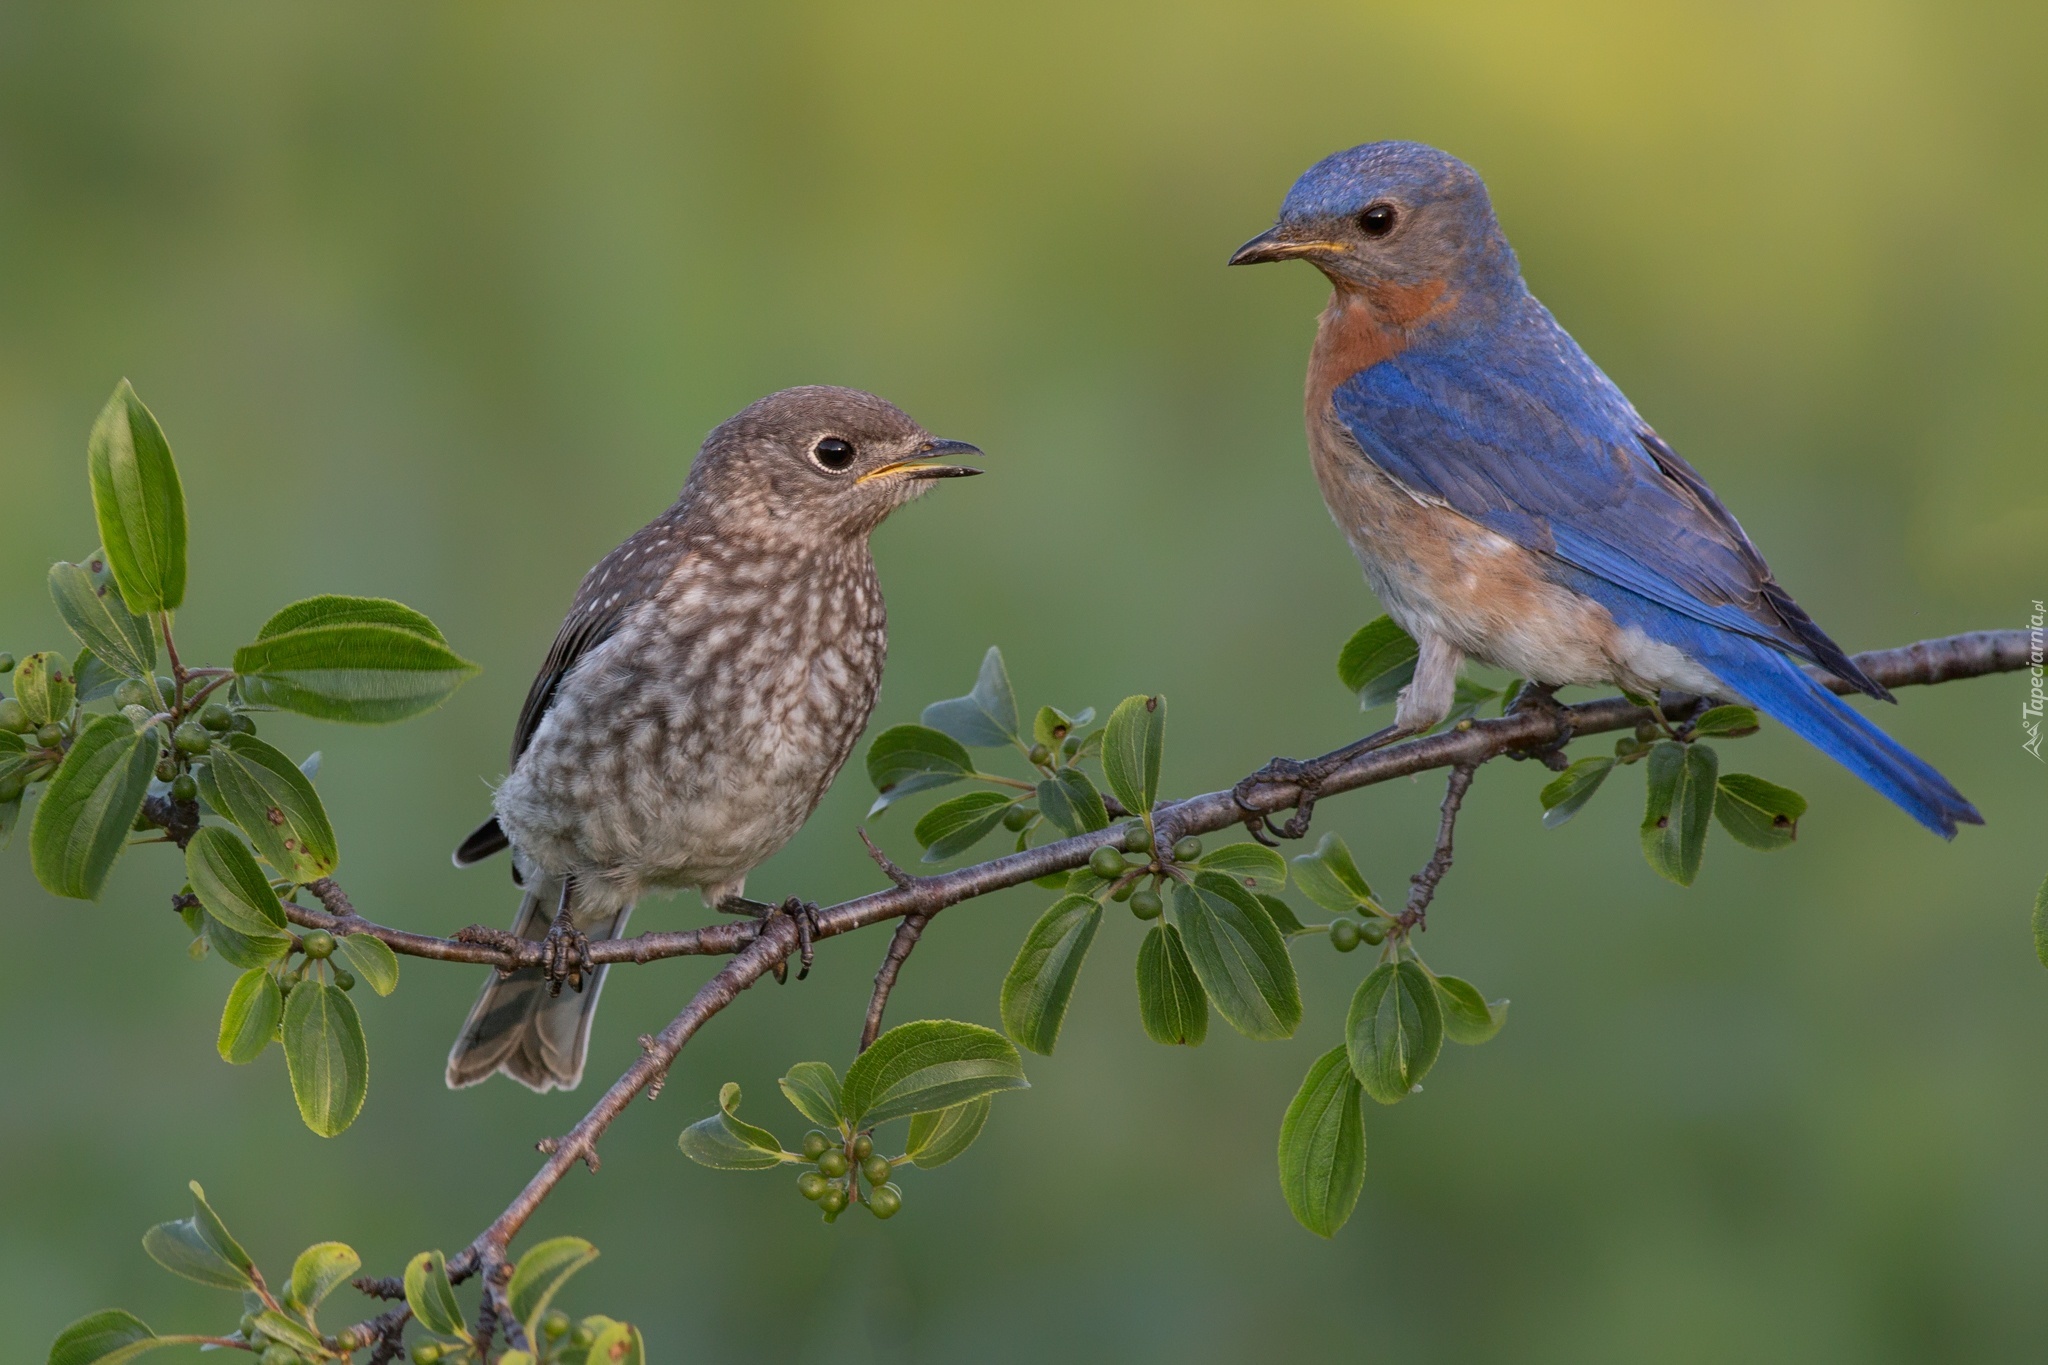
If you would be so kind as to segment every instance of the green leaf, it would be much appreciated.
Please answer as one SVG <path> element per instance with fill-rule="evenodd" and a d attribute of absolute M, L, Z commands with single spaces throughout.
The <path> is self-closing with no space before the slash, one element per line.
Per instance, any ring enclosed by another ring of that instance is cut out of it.
<path fill-rule="evenodd" d="M 191 1218 L 155 1225 L 143 1238 L 144 1251 L 166 1269 L 206 1286 L 241 1291 L 254 1289 L 253 1262 L 211 1208 L 198 1182 L 187 1182 L 196 1206 Z"/>
<path fill-rule="evenodd" d="M 679 1145 L 684 1154 L 700 1164 L 717 1169 L 742 1170 L 768 1169 L 797 1158 L 784 1150 L 772 1132 L 736 1118 L 742 1092 L 737 1083 L 727 1082 L 720 1088 L 718 1112 L 686 1128 L 679 1137 Z"/>
<path fill-rule="evenodd" d="M 1802 795 L 1748 774 L 1732 773 L 1718 777 L 1714 813 L 1729 835 L 1750 848 L 1767 851 L 1785 847 L 1796 839 L 1798 821 L 1808 808 Z"/>
<path fill-rule="evenodd" d="M 1078 768 L 1069 767 L 1039 782 L 1037 790 L 1039 808 L 1047 820 L 1064 834 L 1070 836 L 1105 829 L 1109 823 L 1106 805 L 1088 776 Z"/>
<path fill-rule="evenodd" d="M 1044 745 L 1050 750 L 1057 751 L 1067 737 L 1093 720 L 1095 713 L 1093 707 L 1085 708 L 1077 715 L 1069 716 L 1055 707 L 1042 706 L 1033 720 L 1033 742 Z"/>
<path fill-rule="evenodd" d="M 805 1062 L 793 1065 L 779 1083 L 785 1098 L 806 1118 L 826 1129 L 837 1129 L 841 1122 L 841 1087 L 836 1071 L 824 1062 Z"/>
<path fill-rule="evenodd" d="M 309 1314 L 336 1288 L 349 1280 L 361 1267 L 361 1259 L 352 1248 L 340 1242 L 322 1242 L 306 1248 L 295 1261 L 291 1275 L 288 1303 Z"/>
<path fill-rule="evenodd" d="M 37 880 L 55 896 L 96 900 L 141 808 L 160 753 L 157 729 L 138 732 L 125 716 L 99 716 L 78 735 L 37 806 L 31 834 L 31 862 Z"/>
<path fill-rule="evenodd" d="M 529 1340 L 537 1344 L 543 1339 L 539 1329 L 539 1320 L 547 1311 L 560 1287 L 572 1276 L 597 1258 L 599 1251 L 586 1240 L 571 1235 L 547 1240 L 533 1246 L 519 1258 L 506 1289 L 506 1297 L 513 1319 L 524 1326 Z"/>
<path fill-rule="evenodd" d="M 1139 1009 L 1145 1033 L 1156 1042 L 1168 1045 L 1198 1046 L 1206 1037 L 1209 1004 L 1175 925 L 1159 922 L 1146 933 L 1137 956 L 1136 969 Z"/>
<path fill-rule="evenodd" d="M 1006 1032 L 1019 1044 L 1045 1056 L 1052 1053 L 1082 965 L 1102 918 L 1102 904 L 1087 895 L 1067 895 L 1053 905 L 1031 928 L 1004 980 L 1000 991 L 1000 1010 Z"/>
<path fill-rule="evenodd" d="M 956 1106 L 914 1115 L 910 1122 L 905 1154 L 920 1169 L 934 1169 L 958 1157 L 975 1141 L 987 1121 L 992 1105 L 991 1097 L 985 1095 Z"/>
<path fill-rule="evenodd" d="M 1019 730 L 1017 706 L 1000 650 L 992 645 L 983 658 L 974 689 L 963 697 L 933 703 L 923 709 L 920 719 L 924 725 L 940 731 L 971 747 L 1000 747 L 1017 741 Z"/>
<path fill-rule="evenodd" d="M 235 651 L 234 667 L 244 699 L 252 704 L 273 706 L 319 718 L 358 723 L 391 723 L 435 708 L 478 669 L 452 652 L 443 642 L 394 625 L 360 621 L 304 627 L 262 639 Z"/>
<path fill-rule="evenodd" d="M 1291 1037 L 1303 1013 L 1296 974 L 1280 931 L 1252 893 L 1226 877 L 1207 871 L 1196 873 L 1191 884 L 1176 884 L 1171 904 L 1183 946 L 1208 997 L 1225 1019 L 1243 1035 L 1261 1040 Z"/>
<path fill-rule="evenodd" d="M 1346 1020 L 1347 1047 L 1352 1071 L 1374 1099 L 1385 1105 L 1405 1099 L 1434 1063 L 1444 1039 L 1444 1021 L 1438 990 L 1427 972 L 1414 962 L 1382 963 L 1360 985 L 1353 998 Z"/>
<path fill-rule="evenodd" d="M 466 1341 L 471 1340 L 447 1273 L 445 1256 L 439 1251 L 421 1252 L 408 1263 L 403 1278 L 406 1301 L 414 1316 L 427 1331 Z"/>
<path fill-rule="evenodd" d="M 285 933 L 241 934 L 202 909 L 198 912 L 201 920 L 197 930 L 204 944 L 230 965 L 245 969 L 261 967 L 284 958 L 289 953 L 292 939 Z"/>
<path fill-rule="evenodd" d="M 274 614 L 257 633 L 257 640 L 264 640 L 300 629 L 341 624 L 372 624 L 393 626 L 444 644 L 445 638 L 433 622 L 422 613 L 390 599 L 336 595 L 322 595 L 292 603 Z"/>
<path fill-rule="evenodd" d="M 89 647 L 81 646 L 73 666 L 73 680 L 78 704 L 87 704 L 103 699 L 113 693 L 123 680 L 122 675 L 99 659 Z"/>
<path fill-rule="evenodd" d="M 1334 914 L 1350 913 L 1371 899 L 1371 889 L 1359 871 L 1345 841 L 1335 833 L 1326 833 L 1312 853 L 1296 856 L 1292 861 L 1296 888 L 1319 907 Z"/>
<path fill-rule="evenodd" d="M 219 1029 L 217 1049 L 223 1060 L 237 1065 L 253 1062 L 267 1047 L 275 1035 L 283 1014 L 283 996 L 274 977 L 260 966 L 241 973 L 227 998 Z"/>
<path fill-rule="evenodd" d="M 148 618 L 129 612 L 114 583 L 103 550 L 82 564 L 58 563 L 49 570 L 49 587 L 58 612 L 76 636 L 101 662 L 125 678 L 153 679 L 157 660 L 156 641 Z"/>
<path fill-rule="evenodd" d="M 18 821 L 22 803 L 20 799 L 16 799 L 0 803 L 0 850 L 4 850 L 11 841 L 12 833 Z"/>
<path fill-rule="evenodd" d="M 925 726 L 905 724 L 889 728 L 876 737 L 869 747 L 866 761 L 867 773 L 880 795 L 869 811 L 870 817 L 911 793 L 946 785 L 974 772 L 973 763 L 965 748 L 951 736 Z"/>
<path fill-rule="evenodd" d="M 2044 967 L 2048 967 L 2048 879 L 2043 884 L 2037 894 L 2032 919 L 2032 926 L 2037 954 Z"/>
<path fill-rule="evenodd" d="M 196 1336 L 158 1336 L 137 1318 L 122 1309 L 101 1310 L 72 1324 L 54 1340 L 47 1359 L 47 1365 L 120 1365 L 158 1347 L 179 1344 L 195 1344 L 203 1339 Z"/>
<path fill-rule="evenodd" d="M 1450 976 L 1434 977 L 1441 999 L 1445 1035 L 1450 1041 L 1467 1045 L 1477 1045 L 1490 1040 L 1503 1025 L 1509 1001 L 1504 1000 L 1488 1003 L 1478 990 L 1465 980 Z"/>
<path fill-rule="evenodd" d="M 368 1063 L 366 1044 L 356 1010 L 345 993 L 325 982 L 310 979 L 298 984 L 287 997 L 282 1034 L 285 1054 L 293 1092 L 304 1123 L 317 1134 L 330 1138 L 346 1130 L 358 1115 L 366 1098 Z"/>
<path fill-rule="evenodd" d="M 640 1365 L 645 1365 L 645 1351 L 643 1339 L 638 1329 L 629 1323 L 615 1322 L 601 1330 L 589 1347 L 586 1359 L 589 1365 Z"/>
<path fill-rule="evenodd" d="M 1105 727 L 1102 758 L 1105 779 L 1124 809 L 1134 815 L 1147 815 L 1156 801 L 1163 750 L 1163 734 L 1166 716 L 1165 699 L 1160 696 L 1134 696 L 1125 698 L 1112 713 Z"/>
<path fill-rule="evenodd" d="M 1311 934 L 1320 934 L 1326 932 L 1323 926 L 1312 927 L 1304 925 L 1299 919 L 1291 905 L 1277 896 L 1260 894 L 1256 898 L 1272 919 L 1276 927 L 1285 938 Z"/>
<path fill-rule="evenodd" d="M 1755 734 L 1760 728 L 1760 718 L 1756 711 L 1746 706 L 1736 705 L 1720 705 L 1710 709 L 1691 722 L 1691 733 L 1697 737 L 1714 737 L 1737 738 Z"/>
<path fill-rule="evenodd" d="M 1361 1086 L 1348 1064 L 1345 1047 L 1339 1046 L 1316 1060 L 1287 1109 L 1280 1130 L 1278 1153 L 1281 1188 L 1292 1213 L 1305 1228 L 1328 1239 L 1350 1218 L 1362 1187 L 1366 1157 Z"/>
<path fill-rule="evenodd" d="M 1645 858 L 1659 874 L 1681 885 L 1690 885 L 1699 871 L 1716 793 L 1717 761 L 1714 751 L 1704 744 L 1686 745 L 1667 740 L 1656 743 L 1649 754 L 1646 810 L 1640 833 Z"/>
<path fill-rule="evenodd" d="M 187 522 L 182 489 L 170 448 L 156 420 L 124 378 L 96 420 L 88 442 L 89 475 L 96 520 L 111 569 L 128 610 L 139 615 L 180 607 L 185 587 Z"/>
<path fill-rule="evenodd" d="M 289 881 L 301 885 L 332 874 L 339 858 L 336 839 L 319 794 L 302 771 L 285 754 L 254 735 L 235 733 L 215 737 L 205 763 L 194 771 L 207 805 L 239 826 L 259 855 Z"/>
<path fill-rule="evenodd" d="M 188 845 L 185 856 L 188 878 L 207 913 L 238 934 L 261 939 L 277 938 L 286 932 L 287 918 L 275 890 L 240 839 L 229 829 L 208 825 L 199 830 Z"/>
<path fill-rule="evenodd" d="M 890 1028 L 853 1062 L 844 1080 L 842 1102 L 848 1121 L 858 1127 L 873 1127 L 894 1119 L 962 1104 L 974 1098 L 1007 1090 L 1028 1088 L 1015 1046 L 1001 1034 L 981 1026 L 948 1020 L 921 1020 Z"/>
<path fill-rule="evenodd" d="M 56 653 L 41 650 L 22 659 L 15 670 L 13 688 L 15 697 L 21 704 L 31 725 L 37 727 L 56 721 L 68 723 L 76 698 L 73 676 L 66 671 L 66 661 Z"/>
<path fill-rule="evenodd" d="M 1414 640 L 1388 616 L 1382 616 L 1360 628 L 1344 645 L 1338 661 L 1338 676 L 1345 689 L 1358 695 L 1361 709 L 1370 709 L 1394 701 L 1413 676 L 1420 652 Z"/>
<path fill-rule="evenodd" d="M 1235 842 L 1207 851 L 1196 863 L 1199 868 L 1232 878 L 1255 893 L 1270 894 L 1284 888 L 1287 870 L 1286 859 L 1275 849 L 1251 842 Z"/>
<path fill-rule="evenodd" d="M 1542 822 L 1545 828 L 1556 828 L 1569 820 L 1590 801 L 1617 765 L 1613 757 L 1587 757 L 1571 763 L 1567 769 L 1543 787 L 1539 795 L 1543 810 Z"/>
<path fill-rule="evenodd" d="M 358 932 L 337 937 L 337 951 L 353 972 L 380 997 L 392 994 L 398 984 L 399 966 L 397 956 L 389 946 L 372 934 Z"/>
<path fill-rule="evenodd" d="M 266 1309 L 255 1314 L 255 1326 L 262 1335 L 291 1347 L 303 1360 L 317 1360 L 327 1355 L 322 1346 L 320 1335 L 299 1322 L 279 1311 Z"/>
<path fill-rule="evenodd" d="M 914 837 L 926 848 L 921 860 L 928 863 L 939 862 L 963 852 L 995 829 L 1013 802 L 1009 796 L 996 791 L 976 790 L 950 799 L 935 806 L 921 817 L 914 828 Z"/>

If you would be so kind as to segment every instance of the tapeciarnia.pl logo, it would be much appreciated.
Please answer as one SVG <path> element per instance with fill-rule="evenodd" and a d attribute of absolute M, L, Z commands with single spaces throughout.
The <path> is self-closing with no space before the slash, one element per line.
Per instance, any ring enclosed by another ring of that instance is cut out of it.
<path fill-rule="evenodd" d="M 2041 600 L 2033 600 L 2030 620 L 2029 693 L 2022 706 L 2022 725 L 2026 736 L 2022 747 L 2038 761 L 2043 761 L 2042 744 L 2042 724 L 2044 709 L 2048 709 L 2048 693 L 2044 693 L 2044 655 L 2048 655 L 2048 605 Z"/>

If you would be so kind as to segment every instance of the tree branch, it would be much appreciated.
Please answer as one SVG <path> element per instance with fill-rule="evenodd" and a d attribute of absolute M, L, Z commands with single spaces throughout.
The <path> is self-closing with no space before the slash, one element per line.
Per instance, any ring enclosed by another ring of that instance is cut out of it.
<path fill-rule="evenodd" d="M 879 1035 L 886 1004 L 902 967 L 918 941 L 930 917 L 924 913 L 913 911 L 905 916 L 896 929 L 876 977 L 857 1051 L 864 1052 Z"/>
<path fill-rule="evenodd" d="M 1405 910 L 1399 918 L 1403 930 L 1426 926 L 1426 913 L 1439 883 L 1452 867 L 1454 827 L 1464 798 L 1476 774 L 1476 767 L 1467 763 L 1453 766 L 1441 808 L 1439 832 L 1433 854 L 1421 870 L 1412 876 L 1410 892 Z"/>

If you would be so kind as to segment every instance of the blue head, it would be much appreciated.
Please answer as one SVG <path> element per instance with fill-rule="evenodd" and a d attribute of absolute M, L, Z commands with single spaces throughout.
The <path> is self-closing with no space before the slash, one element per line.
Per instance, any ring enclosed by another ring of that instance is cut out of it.
<path fill-rule="evenodd" d="M 1444 152 L 1419 143 L 1388 141 L 1367 144 L 1328 156 L 1305 172 L 1288 193 L 1274 227 L 1245 243 L 1228 261 L 1233 265 L 1299 258 L 1310 260 L 1339 287 L 1422 286 L 1441 281 L 1462 293 L 1520 286 L 1515 258 L 1497 223 L 1484 182 L 1468 165 Z"/>

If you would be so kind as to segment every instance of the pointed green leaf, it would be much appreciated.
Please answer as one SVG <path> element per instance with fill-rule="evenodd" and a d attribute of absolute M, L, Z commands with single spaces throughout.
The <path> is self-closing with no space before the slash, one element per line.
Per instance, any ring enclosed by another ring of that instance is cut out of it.
<path fill-rule="evenodd" d="M 1153 1041 L 1167 1045 L 1199 1046 L 1205 1039 L 1208 1021 L 1208 1002 L 1176 927 L 1169 923 L 1154 924 L 1142 941 L 1136 964 L 1138 999 L 1143 1029 Z"/>
<path fill-rule="evenodd" d="M 1646 810 L 1640 833 L 1645 858 L 1659 874 L 1681 885 L 1690 885 L 1698 874 L 1715 799 L 1718 763 L 1714 751 L 1705 744 L 1686 745 L 1666 740 L 1654 745 L 1649 756 Z"/>
<path fill-rule="evenodd" d="M 1105 727 L 1102 758 L 1105 780 L 1127 812 L 1137 815 L 1147 815 L 1156 801 L 1162 757 L 1166 704 L 1162 696 L 1134 696 L 1125 698 L 1112 713 Z"/>
<path fill-rule="evenodd" d="M 47 1365 L 120 1365 L 161 1346 L 197 1343 L 203 1339 L 195 1336 L 157 1336 L 140 1320 L 124 1310 L 110 1309 L 100 1311 L 71 1324 L 54 1340 L 47 1358 Z"/>
<path fill-rule="evenodd" d="M 1091 722 L 1095 714 L 1093 707 L 1085 708 L 1078 714 L 1071 717 L 1053 706 L 1042 706 L 1035 716 L 1033 726 L 1034 743 L 1043 744 L 1050 750 L 1057 751 L 1067 737 Z"/>
<path fill-rule="evenodd" d="M 1726 831 L 1739 842 L 1753 849 L 1769 851 L 1787 846 L 1796 839 L 1798 820 L 1804 815 L 1808 804 L 1800 794 L 1747 774 L 1732 773 L 1718 777 L 1714 813 Z"/>
<path fill-rule="evenodd" d="M 1286 859 L 1275 849 L 1247 841 L 1226 844 L 1205 853 L 1196 863 L 1199 868 L 1232 878 L 1256 894 L 1270 894 L 1284 888 L 1287 870 Z"/>
<path fill-rule="evenodd" d="M 1265 909 L 1284 938 L 1325 932 L 1324 928 L 1304 926 L 1289 903 L 1276 896 L 1259 893 L 1256 897 L 1261 906 Z"/>
<path fill-rule="evenodd" d="M 1359 871 L 1344 840 L 1333 832 L 1323 835 L 1313 853 L 1298 855 L 1292 860 L 1296 888 L 1319 907 L 1334 914 L 1350 913 L 1371 899 L 1371 889 Z"/>
<path fill-rule="evenodd" d="M 1302 1010 L 1296 974 L 1280 931 L 1253 894 L 1230 879 L 1211 872 L 1197 872 L 1191 884 L 1176 884 L 1170 903 L 1188 957 L 1208 997 L 1228 1023 L 1248 1037 L 1272 1040 L 1291 1036 L 1299 1024 Z"/>
<path fill-rule="evenodd" d="M 267 1047 L 275 1035 L 283 1014 L 283 997 L 274 977 L 261 966 L 244 972 L 238 977 L 227 998 L 219 1029 L 217 1049 L 222 1058 L 232 1064 L 245 1064 L 254 1061 Z"/>
<path fill-rule="evenodd" d="M 841 1122 L 841 1088 L 837 1074 L 831 1066 L 822 1062 L 806 1062 L 793 1065 L 779 1083 L 782 1093 L 799 1113 L 821 1127 L 830 1130 L 836 1130 Z"/>
<path fill-rule="evenodd" d="M 124 378 L 96 420 L 88 444 L 89 475 L 96 520 L 111 569 L 129 612 L 143 615 L 181 606 L 186 576 L 186 513 L 180 480 L 167 442 L 156 420 Z"/>
<path fill-rule="evenodd" d="M 188 1182 L 196 1210 L 190 1218 L 156 1225 L 143 1238 L 144 1250 L 164 1268 L 201 1284 L 233 1290 L 254 1289 L 253 1262 L 211 1208 L 198 1182 Z"/>
<path fill-rule="evenodd" d="M 1045 1056 L 1053 1052 L 1081 967 L 1103 916 L 1101 904 L 1089 896 L 1069 895 L 1052 905 L 1030 930 L 1001 986 L 1000 1009 L 1005 1029 L 1017 1043 Z"/>
<path fill-rule="evenodd" d="M 923 710 L 920 719 L 924 725 L 947 734 L 969 747 L 1000 747 L 1017 741 L 1019 730 L 1017 706 L 1000 650 L 992 646 L 984 656 L 974 689 L 964 697 L 932 703 Z"/>
<path fill-rule="evenodd" d="M 380 997 L 392 994 L 398 984 L 399 966 L 396 954 L 381 940 L 369 933 L 354 933 L 337 937 L 337 952 L 353 972 Z"/>
<path fill-rule="evenodd" d="M 141 808 L 159 755 L 158 730 L 138 732 L 125 716 L 99 716 L 84 727 L 38 803 L 31 834 L 31 863 L 37 879 L 54 895 L 89 900 L 97 898 Z"/>
<path fill-rule="evenodd" d="M 941 1110 L 924 1112 L 911 1117 L 904 1155 L 922 1169 L 934 1169 L 958 1157 L 976 1140 L 986 1123 L 992 1104 L 991 1097 L 984 1095 L 968 1102 Z"/>
<path fill-rule="evenodd" d="M 1039 782 L 1037 791 L 1039 808 L 1047 820 L 1064 834 L 1070 836 L 1103 829 L 1110 823 L 1106 805 L 1088 776 L 1078 768 L 1068 767 Z"/>
<path fill-rule="evenodd" d="M 942 861 L 965 851 L 995 829 L 1013 802 L 1009 796 L 995 791 L 977 790 L 944 801 L 921 816 L 914 829 L 914 836 L 925 849 L 921 861 L 929 863 Z"/>
<path fill-rule="evenodd" d="M 111 695 L 124 679 L 120 673 L 100 660 L 89 647 L 81 646 L 73 664 L 73 680 L 76 691 L 76 701 L 81 705 L 101 700 Z"/>
<path fill-rule="evenodd" d="M 76 636 L 100 662 L 123 677 L 140 679 L 153 678 L 157 659 L 156 641 L 148 618 L 130 612 L 121 598 L 102 550 L 82 564 L 58 563 L 49 572 L 49 587 L 58 612 Z"/>
<path fill-rule="evenodd" d="M 76 699 L 73 675 L 68 671 L 63 657 L 53 652 L 41 651 L 24 657 L 17 666 L 12 683 L 15 698 L 20 702 L 32 728 L 55 722 L 68 722 Z"/>
<path fill-rule="evenodd" d="M 586 1240 L 571 1235 L 539 1242 L 519 1258 L 506 1289 L 506 1297 L 513 1319 L 524 1326 L 529 1340 L 537 1344 L 543 1339 L 539 1329 L 539 1320 L 547 1311 L 561 1286 L 572 1276 L 597 1258 L 599 1251 Z"/>
<path fill-rule="evenodd" d="M 1569 820 L 1590 801 L 1617 765 L 1613 757 L 1588 757 L 1574 762 L 1562 773 L 1543 787 L 1539 795 L 1543 810 L 1542 822 L 1545 828 L 1556 828 Z"/>
<path fill-rule="evenodd" d="M 1361 1086 L 1349 1066 L 1345 1047 L 1339 1046 L 1319 1058 L 1311 1067 L 1282 1119 L 1278 1149 L 1281 1187 L 1290 1209 L 1303 1227 L 1327 1239 L 1349 1219 L 1362 1187 L 1366 1157 Z"/>
<path fill-rule="evenodd" d="M 954 737 L 922 725 L 898 725 L 883 731 L 870 745 L 865 765 L 871 781 L 881 795 L 868 812 L 872 816 L 909 794 L 954 782 L 974 772 L 973 762 L 966 749 Z"/>
<path fill-rule="evenodd" d="M 1756 733 L 1760 728 L 1760 718 L 1756 711 L 1746 706 L 1734 705 L 1719 705 L 1708 710 L 1692 722 L 1691 731 L 1695 737 L 1740 738 Z"/>
<path fill-rule="evenodd" d="M 258 641 L 311 627 L 346 624 L 371 624 L 393 626 L 444 644 L 445 638 L 433 622 L 422 613 L 390 599 L 336 595 L 322 595 L 292 603 L 274 614 L 257 633 Z"/>
<path fill-rule="evenodd" d="M 317 1360 L 327 1355 L 322 1346 L 320 1335 L 298 1321 L 277 1310 L 265 1309 L 255 1314 L 255 1326 L 260 1334 L 290 1347 L 297 1353 L 300 1360 Z"/>
<path fill-rule="evenodd" d="M 1352 1070 L 1371 1097 L 1385 1105 L 1405 1099 L 1434 1063 L 1444 1039 L 1444 1019 L 1437 989 L 1427 972 L 1414 962 L 1387 963 L 1371 972 L 1356 991 L 1346 1019 L 1347 1049 Z"/>
<path fill-rule="evenodd" d="M 288 921 L 274 888 L 245 846 L 232 831 L 218 826 L 206 826 L 197 832 L 185 850 L 186 870 L 192 887 L 208 914 L 239 934 L 266 940 L 284 935 Z"/>
<path fill-rule="evenodd" d="M 1464 979 L 1450 976 L 1434 977 L 1441 997 L 1445 1034 L 1450 1041 L 1467 1045 L 1476 1045 L 1490 1040 L 1503 1025 L 1509 1001 L 1503 1000 L 1489 1003 L 1479 991 Z"/>
<path fill-rule="evenodd" d="M 686 1128 L 678 1139 L 681 1150 L 695 1162 L 716 1169 L 747 1170 L 768 1169 L 798 1157 L 784 1151 L 778 1139 L 767 1130 L 738 1119 L 737 1110 L 741 1097 L 740 1086 L 728 1081 L 720 1088 L 718 1112 Z"/>
<path fill-rule="evenodd" d="M 362 1108 L 367 1092 L 367 1047 L 356 1010 L 344 992 L 325 982 L 310 979 L 295 986 L 286 1001 L 282 1038 L 293 1092 L 306 1127 L 325 1138 L 335 1136 L 350 1127 Z"/>
<path fill-rule="evenodd" d="M 403 1279 L 406 1301 L 414 1316 L 426 1330 L 444 1336 L 470 1340 L 460 1307 L 447 1274 L 445 1256 L 439 1251 L 421 1252 L 408 1263 Z"/>
<path fill-rule="evenodd" d="M 1382 616 L 1362 627 L 1347 642 L 1340 653 L 1338 672 L 1341 685 L 1358 696 L 1361 709 L 1370 709 L 1394 701 L 1413 676 L 1420 652 L 1414 640 L 1388 616 Z"/>
<path fill-rule="evenodd" d="M 273 932 L 245 935 L 229 927 L 202 907 L 197 912 L 200 918 L 197 928 L 202 949 L 209 948 L 230 965 L 245 969 L 261 967 L 280 960 L 289 954 L 292 940 L 287 933 Z"/>
<path fill-rule="evenodd" d="M 291 1276 L 288 1304 L 310 1314 L 336 1288 L 345 1283 L 361 1268 L 361 1259 L 352 1248 L 340 1242 L 322 1242 L 306 1248 L 295 1261 Z"/>
<path fill-rule="evenodd" d="M 842 1086 L 842 1105 L 849 1122 L 858 1127 L 873 1127 L 894 1119 L 962 1104 L 976 1097 L 1027 1086 L 1017 1049 L 1004 1035 L 981 1026 L 947 1020 L 925 1020 L 902 1024 L 883 1033 L 850 1067 Z"/>
<path fill-rule="evenodd" d="M 215 737 L 205 762 L 194 772 L 207 805 L 240 827 L 259 855 L 289 881 L 300 885 L 332 874 L 339 858 L 336 840 L 321 799 L 309 779 L 285 754 L 253 735 L 236 733 Z"/>
<path fill-rule="evenodd" d="M 391 723 L 435 708 L 478 670 L 439 640 L 396 626 L 368 621 L 307 626 L 261 639 L 236 651 L 234 665 L 243 697 L 252 704 L 274 706 L 323 719 L 362 723 Z"/>

